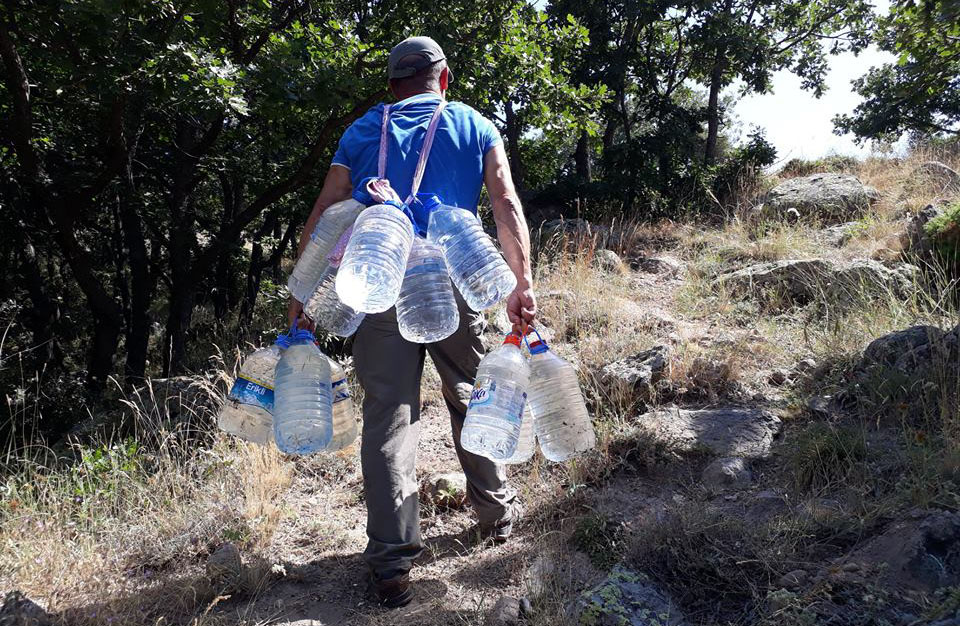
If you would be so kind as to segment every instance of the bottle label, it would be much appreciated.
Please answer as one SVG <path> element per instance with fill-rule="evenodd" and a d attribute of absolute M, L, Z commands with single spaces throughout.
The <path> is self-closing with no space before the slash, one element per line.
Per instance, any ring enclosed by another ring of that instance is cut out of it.
<path fill-rule="evenodd" d="M 274 406 L 274 390 L 272 386 L 252 378 L 248 378 L 242 376 L 238 376 L 229 394 L 229 397 L 241 404 L 246 404 L 262 408 L 272 414 Z"/>
<path fill-rule="evenodd" d="M 483 378 L 476 381 L 467 410 L 472 408 L 489 404 L 493 401 L 497 386 L 495 381 L 489 378 Z"/>
<path fill-rule="evenodd" d="M 349 387 L 345 378 L 332 382 L 333 402 L 334 404 L 338 402 L 350 399 L 350 394 Z"/>

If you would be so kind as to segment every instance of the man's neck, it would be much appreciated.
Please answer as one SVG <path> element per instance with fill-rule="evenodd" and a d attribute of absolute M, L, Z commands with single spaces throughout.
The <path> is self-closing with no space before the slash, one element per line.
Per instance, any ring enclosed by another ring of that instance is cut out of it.
<path fill-rule="evenodd" d="M 444 94 L 440 91 L 430 90 L 424 90 L 420 91 L 413 91 L 395 94 L 397 101 L 401 101 L 416 96 L 428 94 L 438 96 L 442 98 Z"/>

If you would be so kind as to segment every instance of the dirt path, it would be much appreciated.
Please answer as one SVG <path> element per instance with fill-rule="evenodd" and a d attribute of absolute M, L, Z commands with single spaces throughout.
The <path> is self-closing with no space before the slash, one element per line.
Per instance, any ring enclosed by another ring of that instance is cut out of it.
<path fill-rule="evenodd" d="M 397 611 L 385 611 L 372 604 L 366 591 L 366 569 L 361 554 L 366 544 L 365 519 L 358 451 L 353 447 L 336 458 L 298 464 L 294 482 L 284 498 L 285 515 L 266 553 L 285 570 L 258 595 L 227 600 L 216 607 L 217 614 L 248 624 L 294 624 L 298 626 L 371 625 L 398 624 L 432 626 L 481 623 L 493 604 L 503 595 L 526 596 L 525 572 L 553 535 L 562 535 L 565 521 L 553 508 L 559 500 L 575 498 L 581 508 L 617 512 L 624 521 L 657 511 L 656 501 L 671 497 L 669 490 L 629 474 L 621 475 L 604 489 L 578 491 L 565 482 L 563 467 L 549 466 L 541 459 L 511 469 L 511 476 L 527 509 L 526 519 L 516 527 L 514 537 L 504 545 L 470 545 L 466 532 L 475 523 L 471 509 L 434 511 L 428 504 L 421 509 L 421 527 L 427 550 L 411 574 L 416 596 L 412 605 Z M 448 418 L 439 393 L 439 381 L 428 358 L 422 393 L 422 429 L 417 472 L 422 484 L 432 474 L 460 471 L 453 447 Z M 641 313 L 672 317 L 666 310 L 683 281 L 654 275 L 633 274 L 630 278 L 637 287 L 630 292 L 628 306 Z M 662 328 L 665 341 L 669 332 L 697 333 L 690 322 Z"/>

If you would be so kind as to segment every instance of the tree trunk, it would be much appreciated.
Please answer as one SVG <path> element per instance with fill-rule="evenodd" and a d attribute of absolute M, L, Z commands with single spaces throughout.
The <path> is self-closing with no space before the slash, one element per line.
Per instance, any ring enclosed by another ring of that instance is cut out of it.
<path fill-rule="evenodd" d="M 709 97 L 707 113 L 708 117 L 708 130 L 704 157 L 706 165 L 711 165 L 715 163 L 717 156 L 719 127 L 720 123 L 719 97 L 723 84 L 723 75 L 725 67 L 725 49 L 721 47 L 717 49 L 711 74 L 709 89 Z"/>
<path fill-rule="evenodd" d="M 592 172 L 589 148 L 589 134 L 582 130 L 577 143 L 575 155 L 576 173 L 578 178 L 585 182 L 592 182 Z"/>
<path fill-rule="evenodd" d="M 132 187 L 127 182 L 120 203 L 120 217 L 125 246 L 128 252 L 130 279 L 130 318 L 126 336 L 126 347 L 125 378 L 126 382 L 132 384 L 142 380 L 145 374 L 150 331 L 150 323 L 148 313 L 152 291 L 152 281 L 150 273 L 148 255 L 140 216 L 132 205 L 134 196 Z"/>
<path fill-rule="evenodd" d="M 506 128 L 508 147 L 508 157 L 510 164 L 512 178 L 516 188 L 523 188 L 524 184 L 524 170 L 521 157 L 520 148 L 520 142 L 521 128 L 513 107 L 512 103 L 508 100 L 505 105 L 506 123 Z"/>

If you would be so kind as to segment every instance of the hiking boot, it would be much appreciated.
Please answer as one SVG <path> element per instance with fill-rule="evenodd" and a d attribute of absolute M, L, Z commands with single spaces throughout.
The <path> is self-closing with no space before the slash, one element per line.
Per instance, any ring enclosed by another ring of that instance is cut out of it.
<path fill-rule="evenodd" d="M 371 572 L 371 587 L 377 602 L 383 607 L 392 609 L 406 606 L 413 599 L 413 594 L 410 588 L 409 572 L 402 572 L 387 578 L 382 578 Z"/>
<path fill-rule="evenodd" d="M 523 513 L 522 505 L 515 501 L 509 506 L 506 517 L 493 523 L 479 523 L 476 528 L 481 540 L 492 539 L 494 543 L 499 544 L 505 543 L 512 534 L 513 524 L 521 518 Z"/>

